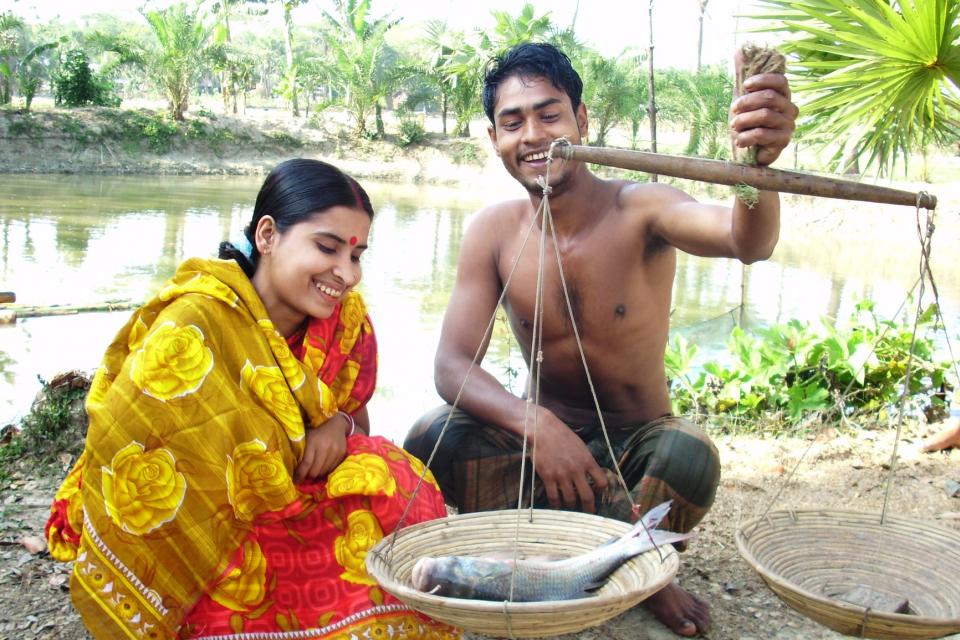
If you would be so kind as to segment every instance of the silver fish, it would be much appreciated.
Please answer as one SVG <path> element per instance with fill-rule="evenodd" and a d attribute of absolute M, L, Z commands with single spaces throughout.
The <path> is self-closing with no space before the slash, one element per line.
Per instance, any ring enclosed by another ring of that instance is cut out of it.
<path fill-rule="evenodd" d="M 672 501 L 668 501 L 648 511 L 630 531 L 584 554 L 559 560 L 544 561 L 525 559 L 518 560 L 463 556 L 423 557 L 415 563 L 411 575 L 413 586 L 420 591 L 448 597 L 499 601 L 528 602 L 576 599 L 592 595 L 616 569 L 630 559 L 657 546 L 687 539 L 692 535 L 654 529 L 668 513 Z"/>

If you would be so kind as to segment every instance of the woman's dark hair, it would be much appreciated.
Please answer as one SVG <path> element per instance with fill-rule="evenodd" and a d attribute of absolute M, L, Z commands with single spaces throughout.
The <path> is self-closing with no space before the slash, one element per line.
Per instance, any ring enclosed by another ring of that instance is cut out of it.
<path fill-rule="evenodd" d="M 222 259 L 234 259 L 249 277 L 253 277 L 259 263 L 260 255 L 254 240 L 254 233 L 261 218 L 265 215 L 272 216 L 280 233 L 316 214 L 337 206 L 361 209 L 373 219 L 374 211 L 367 194 L 357 181 L 333 165 L 314 159 L 291 159 L 277 165 L 266 178 L 258 194 L 251 221 L 244 230 L 244 234 L 251 247 L 249 256 L 229 242 L 221 242 L 218 255 Z"/>
<path fill-rule="evenodd" d="M 550 81 L 554 87 L 566 93 L 569 97 L 574 111 L 579 107 L 582 97 L 583 83 L 567 55 L 553 45 L 546 43 L 525 43 L 516 46 L 492 60 L 484 79 L 484 85 L 482 98 L 484 110 L 489 120 L 494 124 L 494 111 L 499 84 L 512 76 L 518 76 L 522 78 L 535 77 L 542 77 Z"/>

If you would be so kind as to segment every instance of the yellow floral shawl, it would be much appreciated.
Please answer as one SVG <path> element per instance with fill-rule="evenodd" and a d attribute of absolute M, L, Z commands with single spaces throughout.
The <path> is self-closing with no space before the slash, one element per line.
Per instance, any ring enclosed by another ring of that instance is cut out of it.
<path fill-rule="evenodd" d="M 78 548 L 50 534 L 51 553 L 63 561 L 77 553 L 71 585 L 73 601 L 88 628 L 103 631 L 105 637 L 165 638 L 173 636 L 191 607 L 209 585 L 229 570 L 229 552 L 241 546 L 259 515 L 294 508 L 301 499 L 290 476 L 302 454 L 305 429 L 321 423 L 337 411 L 336 394 L 292 354 L 283 337 L 275 329 L 251 283 L 234 262 L 194 259 L 185 261 L 160 293 L 134 314 L 109 347 L 95 375 L 87 401 L 90 423 L 85 450 L 57 498 L 69 498 L 69 518 L 82 533 Z M 81 490 L 64 496 L 77 481 L 83 467 Z"/>

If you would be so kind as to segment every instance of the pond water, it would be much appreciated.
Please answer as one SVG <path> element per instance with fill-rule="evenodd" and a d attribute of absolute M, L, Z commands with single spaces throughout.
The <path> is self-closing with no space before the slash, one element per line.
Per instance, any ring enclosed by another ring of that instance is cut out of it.
<path fill-rule="evenodd" d="M 18 305 L 91 305 L 114 301 L 143 301 L 188 256 L 212 256 L 220 240 L 237 236 L 248 220 L 262 178 L 69 176 L 6 175 L 0 185 L 0 290 L 16 292 Z M 795 318 L 812 322 L 823 316 L 846 319 L 859 298 L 874 298 L 881 318 L 895 314 L 917 278 L 918 251 L 913 210 L 893 211 L 874 205 L 861 209 L 847 203 L 825 205 L 812 199 L 787 197 L 784 204 L 784 231 L 773 259 L 743 269 L 738 261 L 680 256 L 671 326 L 696 342 L 704 356 L 719 353 L 737 319 L 742 296 L 746 323 L 763 325 Z M 455 272 L 459 241 L 471 214 L 485 202 L 448 188 L 367 183 L 377 211 L 360 287 L 368 302 L 381 349 L 379 384 L 370 408 L 374 431 L 397 441 L 420 414 L 440 401 L 432 383 L 432 363 L 442 317 Z M 24 415 L 40 385 L 38 380 L 71 369 L 91 371 L 130 311 L 117 311 L 20 319 L 15 325 L 0 326 L 0 426 Z M 960 269 L 942 248 L 933 265 L 953 345 L 960 323 Z M 516 346 L 503 336 L 491 346 L 487 362 L 508 383 L 507 367 L 522 365 Z M 511 379 L 517 389 L 523 380 Z"/>

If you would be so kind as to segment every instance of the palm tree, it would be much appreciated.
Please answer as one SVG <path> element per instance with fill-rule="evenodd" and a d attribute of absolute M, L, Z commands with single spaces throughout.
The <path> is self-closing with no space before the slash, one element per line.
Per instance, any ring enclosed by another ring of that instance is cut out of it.
<path fill-rule="evenodd" d="M 763 30 L 784 32 L 794 37 L 785 43 L 782 50 L 793 55 L 794 90 L 800 100 L 802 118 L 797 132 L 825 146 L 836 141 L 838 148 L 830 163 L 834 167 L 867 157 L 865 168 L 875 163 L 880 173 L 889 173 L 900 157 L 906 162 L 910 151 L 923 151 L 931 144 L 955 140 L 958 134 L 957 114 L 960 83 L 960 4 L 955 0 L 904 0 L 895 4 L 884 0 L 763 0 L 770 10 L 753 17 L 777 21 Z"/>
<path fill-rule="evenodd" d="M 299 116 L 299 110 L 297 84 L 297 66 L 295 60 L 293 37 L 293 27 L 292 10 L 298 6 L 305 4 L 309 0 L 277 0 L 281 4 L 284 26 L 284 48 L 286 64 L 286 71 L 284 79 L 290 101 L 293 116 Z"/>
<path fill-rule="evenodd" d="M 447 23 L 439 20 L 431 20 L 425 24 L 425 33 L 422 43 L 425 47 L 425 55 L 427 59 L 421 66 L 420 75 L 427 84 L 435 88 L 439 95 L 442 127 L 442 134 L 447 135 L 447 118 L 450 106 L 450 98 L 456 84 L 456 76 L 449 71 L 449 64 L 456 49 L 464 40 L 463 34 L 449 29 Z"/>
<path fill-rule="evenodd" d="M 59 41 L 43 43 L 29 48 L 25 55 L 20 59 L 16 72 L 17 87 L 25 102 L 24 107 L 28 112 L 32 105 L 32 101 L 40 87 L 46 72 L 46 68 L 41 57 L 44 53 L 58 48 L 61 43 L 67 41 L 65 36 Z"/>
<path fill-rule="evenodd" d="M 603 147 L 607 141 L 607 136 L 612 128 L 627 118 L 630 110 L 639 106 L 632 102 L 633 95 L 625 90 L 629 84 L 628 68 L 616 58 L 606 58 L 595 52 L 590 52 L 585 56 L 582 75 L 584 83 L 583 102 L 587 105 L 591 119 L 592 144 Z"/>
<path fill-rule="evenodd" d="M 294 42 L 294 32 L 293 9 L 305 4 L 310 0 L 276 0 L 281 12 L 283 22 L 284 68 L 284 74 L 280 84 L 282 93 L 290 102 L 293 116 L 299 116 L 298 85 L 297 79 L 298 73 L 297 57 Z M 274 0 L 241 0 L 247 3 L 254 4 L 266 4 Z M 342 0 L 334 0 L 335 4 L 339 6 Z"/>
<path fill-rule="evenodd" d="M 397 65 L 397 54 L 386 44 L 386 34 L 399 21 L 383 19 L 374 21 L 366 19 L 372 0 L 337 0 L 337 15 L 324 12 L 328 23 L 327 38 L 330 57 L 328 71 L 332 87 L 340 102 L 354 119 L 354 133 L 359 136 L 366 135 L 368 118 L 372 113 L 379 116 L 382 101 L 407 71 Z M 382 121 L 378 118 L 378 134 L 382 134 Z"/>
<path fill-rule="evenodd" d="M 521 43 L 541 40 L 551 32 L 552 24 L 549 16 L 549 12 L 540 17 L 534 15 L 535 8 L 529 1 L 522 6 L 519 16 L 512 16 L 509 12 L 493 10 L 491 14 L 495 20 L 493 44 L 497 50 L 504 50 Z"/>
<path fill-rule="evenodd" d="M 14 63 L 12 59 L 14 53 L 18 47 L 20 38 L 19 34 L 24 22 L 9 12 L 5 12 L 0 15 L 0 104 L 9 104 L 12 96 L 12 83 Z"/>
<path fill-rule="evenodd" d="M 42 82 L 46 69 L 42 58 L 43 54 L 58 47 L 61 41 L 66 41 L 66 36 L 60 40 L 33 45 L 28 41 L 23 22 L 11 13 L 2 13 L 0 17 L 0 104 L 10 104 L 12 97 L 14 83 L 25 101 L 25 109 L 29 112 L 34 97 Z"/>
<path fill-rule="evenodd" d="M 732 97 L 733 83 L 726 70 L 718 65 L 703 68 L 695 74 L 685 70 L 667 70 L 660 81 L 662 113 L 666 120 L 682 124 L 690 129 L 685 154 L 717 159 L 729 157 L 728 132 L 728 111 Z"/>
<path fill-rule="evenodd" d="M 238 111 L 238 95 L 245 91 L 252 77 L 252 73 L 255 63 L 246 52 L 234 45 L 231 30 L 231 21 L 235 15 L 235 10 L 247 4 L 247 0 L 217 0 L 212 9 L 216 17 L 216 25 L 212 40 L 221 47 L 213 65 L 219 76 L 221 95 L 225 112 L 232 111 L 235 115 Z"/>
<path fill-rule="evenodd" d="M 491 56 L 492 44 L 482 34 L 476 44 L 465 43 L 450 57 L 447 65 L 450 75 L 452 90 L 450 104 L 456 116 L 455 134 L 461 137 L 470 137 L 469 123 L 483 112 L 480 96 L 486 62 Z"/>
<path fill-rule="evenodd" d="M 205 15 L 201 13 L 199 7 L 188 9 L 186 4 L 178 3 L 161 10 L 143 12 L 144 17 L 151 29 L 156 46 L 144 47 L 142 43 L 128 40 L 120 36 L 111 36 L 99 33 L 93 34 L 89 39 L 102 49 L 118 55 L 117 65 L 130 64 L 142 68 L 167 99 L 169 112 L 175 120 L 183 120 L 189 105 L 189 95 L 208 63 L 215 60 L 218 50 L 209 44 L 213 26 L 205 23 Z"/>

